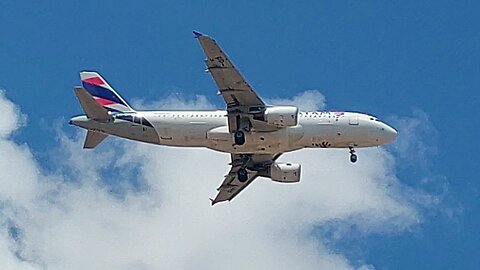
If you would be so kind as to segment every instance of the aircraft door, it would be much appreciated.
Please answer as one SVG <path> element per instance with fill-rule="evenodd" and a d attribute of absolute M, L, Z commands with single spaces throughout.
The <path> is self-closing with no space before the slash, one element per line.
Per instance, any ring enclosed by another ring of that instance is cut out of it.
<path fill-rule="evenodd" d="M 359 123 L 358 116 L 357 114 L 353 114 L 349 116 L 349 124 L 352 125 L 358 125 Z"/>
<path fill-rule="evenodd" d="M 123 134 L 127 135 L 128 138 L 136 139 L 140 138 L 142 129 L 141 122 L 141 118 L 138 117 L 133 115 L 122 115 L 117 118 L 127 121 L 128 124 L 125 127 Z"/>
<path fill-rule="evenodd" d="M 133 116 L 133 117 L 130 130 L 131 130 L 131 137 L 136 140 L 153 143 L 158 143 L 159 141 L 158 135 L 152 125 L 145 117 L 139 116 Z"/>
<path fill-rule="evenodd" d="M 173 116 L 171 113 L 164 113 L 162 119 L 162 121 L 159 128 L 158 129 L 160 140 L 165 142 L 166 141 L 172 141 L 173 137 L 172 136 L 172 130 L 171 132 L 172 127 L 172 123 L 171 123 Z"/>

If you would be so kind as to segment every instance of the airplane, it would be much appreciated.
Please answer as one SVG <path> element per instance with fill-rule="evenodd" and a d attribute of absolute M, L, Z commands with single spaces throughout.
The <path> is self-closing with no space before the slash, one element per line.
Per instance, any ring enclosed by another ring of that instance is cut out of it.
<path fill-rule="evenodd" d="M 96 72 L 84 71 L 80 73 L 82 87 L 75 87 L 74 92 L 85 114 L 71 119 L 69 123 L 87 130 L 84 149 L 93 149 L 109 135 L 152 144 L 181 147 L 203 147 L 231 154 L 230 170 L 217 190 L 217 196 L 211 200 L 212 206 L 219 202 L 230 201 L 254 181 L 258 177 L 264 177 L 280 183 L 295 183 L 300 181 L 301 165 L 289 162 L 277 162 L 282 153 L 308 148 L 349 148 L 350 160 L 353 164 L 358 160 L 355 148 L 379 146 L 393 141 L 398 133 L 395 129 L 371 115 L 354 112 L 304 112 L 293 106 L 277 106 L 267 105 L 254 91 L 214 39 L 207 35 L 194 31 L 194 36 L 199 42 L 206 56 L 206 71 L 211 74 L 226 104 L 226 110 L 206 111 L 136 111 L 113 89 L 107 81 Z"/>

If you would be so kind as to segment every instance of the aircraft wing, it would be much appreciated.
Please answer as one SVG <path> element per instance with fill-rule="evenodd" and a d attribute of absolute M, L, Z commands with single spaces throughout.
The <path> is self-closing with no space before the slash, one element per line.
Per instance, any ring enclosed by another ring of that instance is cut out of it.
<path fill-rule="evenodd" d="M 265 108 L 265 104 L 258 96 L 252 88 L 235 67 L 228 57 L 212 38 L 197 32 L 194 32 L 195 37 L 199 40 L 201 46 L 206 56 L 206 60 L 205 61 L 208 71 L 212 76 L 219 89 L 219 94 L 221 94 L 227 105 L 227 110 L 229 114 L 229 128 L 231 132 L 237 129 L 236 118 L 237 114 L 244 114 L 257 113 L 263 111 Z"/>
<path fill-rule="evenodd" d="M 229 172 L 226 176 L 222 184 L 217 188 L 218 192 L 216 198 L 212 200 L 212 206 L 219 202 L 230 201 L 255 180 L 259 176 L 267 176 L 261 173 L 276 160 L 281 154 L 274 155 L 256 154 L 251 155 L 231 154 L 231 168 Z M 248 179 L 243 182 L 239 181 L 237 173 L 242 167 L 247 168 L 248 175 Z"/>

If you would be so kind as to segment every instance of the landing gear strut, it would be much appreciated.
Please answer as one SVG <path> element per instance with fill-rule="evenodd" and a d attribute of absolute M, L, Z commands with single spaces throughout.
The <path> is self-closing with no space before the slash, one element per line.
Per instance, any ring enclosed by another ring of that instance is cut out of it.
<path fill-rule="evenodd" d="M 246 169 L 242 168 L 240 169 L 239 169 L 237 173 L 238 179 L 239 181 L 243 183 L 244 182 L 248 180 L 248 173 Z"/>
<path fill-rule="evenodd" d="M 355 151 L 353 147 L 349 147 L 350 151 L 350 161 L 353 163 L 357 162 L 358 157 L 357 156 L 355 153 Z"/>
<path fill-rule="evenodd" d="M 245 142 L 245 133 L 243 131 L 239 130 L 237 130 L 234 134 L 234 141 L 236 145 L 243 145 Z"/>

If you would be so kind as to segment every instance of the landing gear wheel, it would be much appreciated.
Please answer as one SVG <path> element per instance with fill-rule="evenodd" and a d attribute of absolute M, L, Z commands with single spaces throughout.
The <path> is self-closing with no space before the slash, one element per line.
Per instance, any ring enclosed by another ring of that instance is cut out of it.
<path fill-rule="evenodd" d="M 243 145 L 245 142 L 245 135 L 243 131 L 239 130 L 234 133 L 234 140 L 236 145 Z"/>
<path fill-rule="evenodd" d="M 248 171 L 247 173 L 246 169 L 241 169 L 237 172 L 238 180 L 243 183 L 244 182 L 248 180 Z"/>
<path fill-rule="evenodd" d="M 355 153 L 355 151 L 353 147 L 352 146 L 348 148 L 351 150 L 349 151 L 350 155 L 350 161 L 353 163 L 357 162 L 358 157 L 357 156 Z"/>

